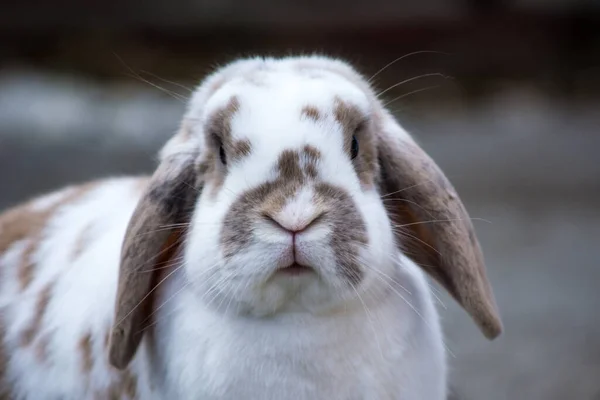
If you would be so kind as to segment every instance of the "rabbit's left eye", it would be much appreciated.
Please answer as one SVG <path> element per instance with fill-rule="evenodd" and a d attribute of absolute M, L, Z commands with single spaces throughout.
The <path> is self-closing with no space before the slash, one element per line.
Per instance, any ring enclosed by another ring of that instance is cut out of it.
<path fill-rule="evenodd" d="M 224 165 L 228 164 L 226 162 L 226 154 L 223 145 L 220 145 L 219 152 L 221 161 Z"/>
<path fill-rule="evenodd" d="M 355 136 L 353 136 L 351 146 L 351 158 L 354 159 L 357 157 L 359 150 L 359 145 L 357 140 Z"/>

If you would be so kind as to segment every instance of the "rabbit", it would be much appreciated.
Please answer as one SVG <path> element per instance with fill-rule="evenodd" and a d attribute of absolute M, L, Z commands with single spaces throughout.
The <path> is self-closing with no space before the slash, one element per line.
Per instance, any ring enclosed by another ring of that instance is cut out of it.
<path fill-rule="evenodd" d="M 443 172 L 381 103 L 373 87 L 347 60 L 317 54 L 280 57 L 245 57 L 220 66 L 203 79 L 190 97 L 178 130 L 159 151 L 156 170 L 149 176 L 109 176 L 39 195 L 12 207 L 0 216 L 0 397 L 14 399 L 228 399 L 443 400 L 448 394 L 448 367 L 441 324 L 428 281 L 430 277 L 448 291 L 490 341 L 502 333 L 503 327 L 477 237 L 464 205 Z"/>

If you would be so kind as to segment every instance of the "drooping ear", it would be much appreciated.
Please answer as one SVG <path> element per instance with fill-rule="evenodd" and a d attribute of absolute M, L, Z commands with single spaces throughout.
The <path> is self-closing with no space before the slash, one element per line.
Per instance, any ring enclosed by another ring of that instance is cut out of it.
<path fill-rule="evenodd" d="M 385 111 L 377 128 L 382 195 L 396 232 L 399 244 L 410 243 L 410 251 L 406 253 L 431 276 L 441 284 L 470 315 L 488 339 L 496 338 L 503 329 L 493 292 L 487 277 L 483 255 L 468 213 L 452 185 L 438 166 L 410 137 L 396 122 L 392 116 Z"/>
<path fill-rule="evenodd" d="M 152 294 L 158 283 L 158 276 L 175 252 L 180 242 L 182 231 L 164 228 L 185 222 L 200 191 L 198 175 L 195 166 L 195 157 L 191 155 L 164 157 L 153 175 L 128 224 L 122 246 L 117 296 L 115 306 L 115 316 L 111 334 L 109 350 L 109 361 L 115 368 L 124 369 L 134 356 L 143 336 L 144 325 L 149 325 L 147 321 L 151 313 L 153 298 Z"/>

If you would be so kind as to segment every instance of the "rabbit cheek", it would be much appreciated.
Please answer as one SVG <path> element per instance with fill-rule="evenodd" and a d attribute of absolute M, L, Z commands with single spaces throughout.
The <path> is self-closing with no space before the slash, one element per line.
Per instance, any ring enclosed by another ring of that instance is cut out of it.
<path fill-rule="evenodd" d="M 315 186 L 315 203 L 324 204 L 327 210 L 327 218 L 331 227 L 329 243 L 335 256 L 336 270 L 350 285 L 358 285 L 363 277 L 359 252 L 359 246 L 368 244 L 368 237 L 365 224 L 349 194 L 345 190 L 329 184 L 322 183 Z"/>

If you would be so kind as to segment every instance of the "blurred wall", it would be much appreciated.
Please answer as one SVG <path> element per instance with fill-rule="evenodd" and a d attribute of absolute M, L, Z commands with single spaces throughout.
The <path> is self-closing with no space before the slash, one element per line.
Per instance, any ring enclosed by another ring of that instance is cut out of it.
<path fill-rule="evenodd" d="M 451 352 L 452 382 L 456 399 L 600 400 L 600 302 L 600 258 L 595 250 L 600 233 L 599 97 L 600 91 L 600 1 L 553 0 L 483 1 L 422 0 L 417 2 L 361 1 L 177 1 L 133 0 L 75 1 L 3 0 L 0 9 L 0 207 L 6 207 L 34 194 L 100 176 L 152 172 L 157 149 L 175 131 L 190 89 L 211 69 L 240 55 L 318 52 L 345 57 L 369 77 L 398 57 L 404 57 L 377 75 L 376 84 L 380 91 L 407 80 L 384 95 L 394 113 L 448 174 L 475 220 L 506 329 L 497 341 L 487 342 L 461 309 L 439 288 L 440 307 Z"/>

